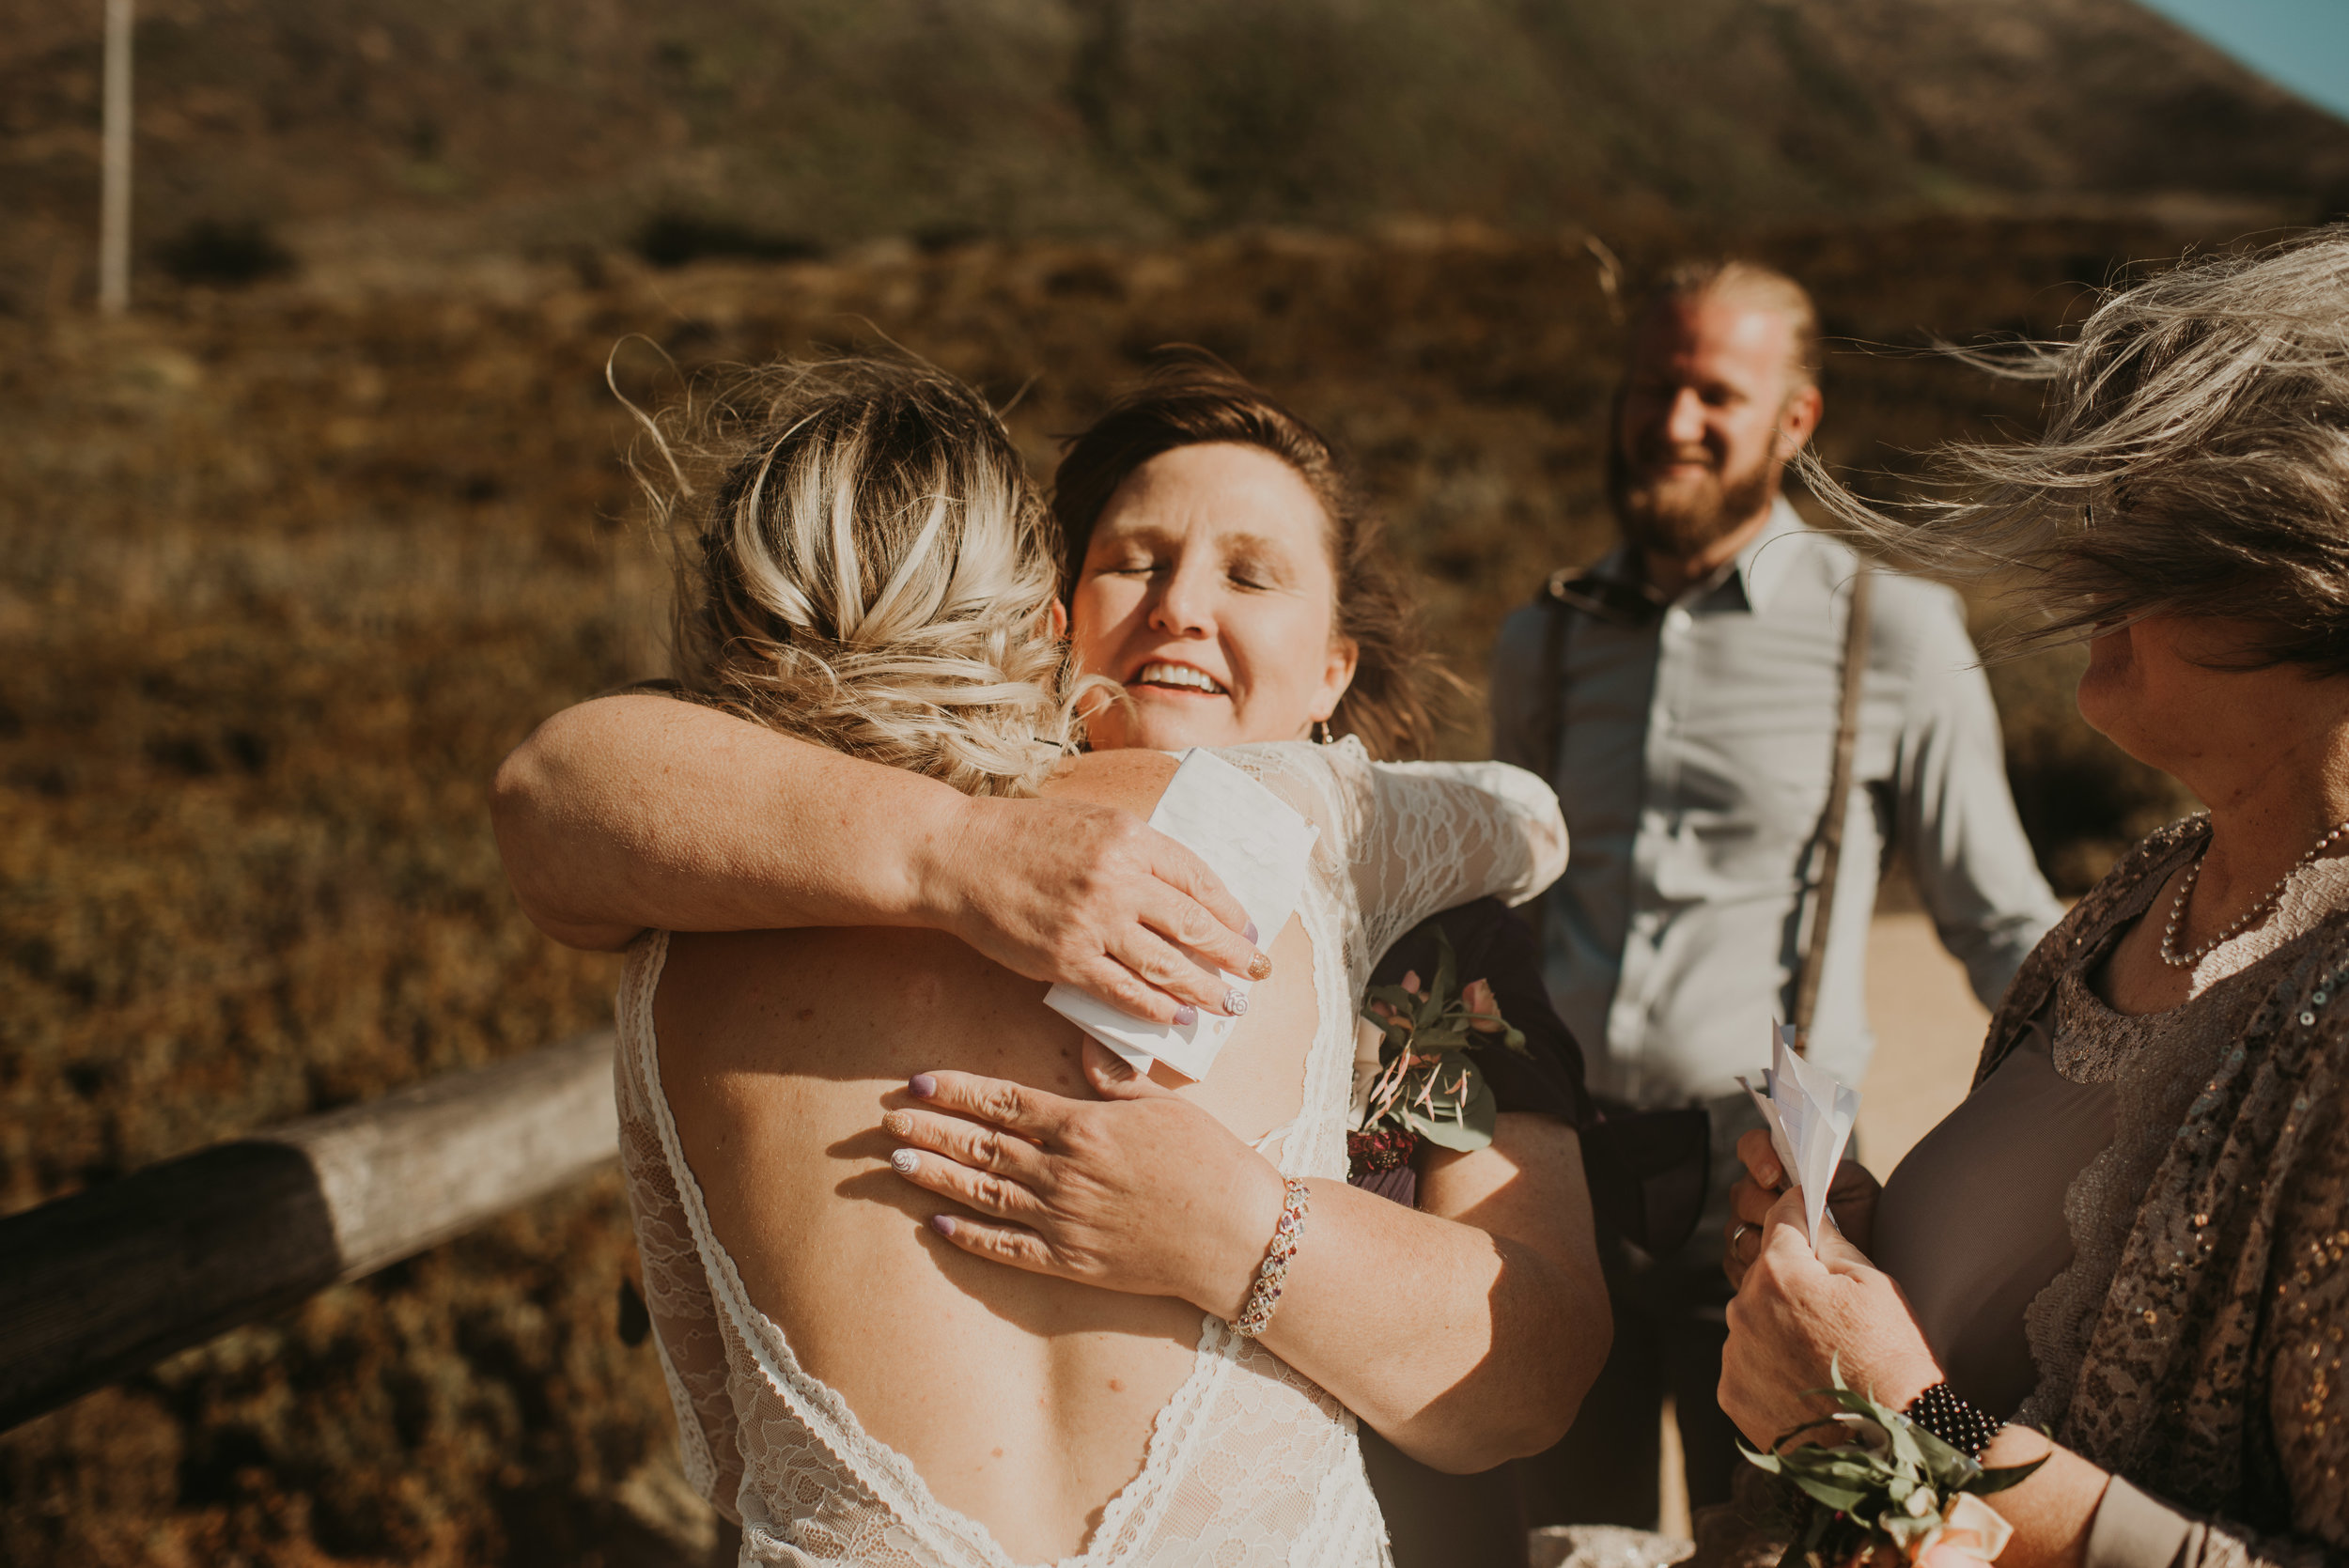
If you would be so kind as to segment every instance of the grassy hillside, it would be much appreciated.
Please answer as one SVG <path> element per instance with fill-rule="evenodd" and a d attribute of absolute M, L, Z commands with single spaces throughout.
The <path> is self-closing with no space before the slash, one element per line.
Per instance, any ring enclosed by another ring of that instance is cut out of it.
<path fill-rule="evenodd" d="M 1155 241 L 1265 222 L 1356 228 L 1401 212 L 1541 228 L 1678 219 L 1789 222 L 2096 202 L 2243 203 L 2295 222 L 2349 201 L 2349 129 L 2260 81 L 2129 0 L 705 0 L 690 7 L 617 0 L 142 0 L 137 224 L 143 266 L 202 273 L 308 257 L 621 248 L 652 238 L 659 252 L 825 253 L 879 238 L 1088 237 Z M 87 291 L 96 198 L 98 8 L 0 0 L 0 305 L 29 313 Z"/>
<path fill-rule="evenodd" d="M 1153 247 L 1035 241 L 863 263 L 511 265 L 423 292 L 373 291 L 319 272 L 240 292 L 176 291 L 117 332 L 77 318 L 0 321 L 0 398 L 13 418 L 0 470 L 0 1211 L 12 1210 L 217 1138 L 557 1039 L 604 1015 L 614 966 L 558 952 L 525 926 L 502 883 L 485 817 L 486 783 L 501 753 L 554 706 L 654 667 L 661 576 L 617 459 L 627 428 L 599 379 L 614 342 L 641 332 L 689 368 L 886 334 L 1017 404 L 1012 423 L 1038 469 L 1155 344 L 1203 342 L 1266 380 L 1361 455 L 1447 654 L 1473 676 L 1491 626 L 1551 566 L 1604 546 L 1597 443 L 1616 353 L 1608 299 L 1579 240 L 1466 228 L 1378 238 L 1223 236 Z M 673 1439 L 653 1355 L 614 1337 L 614 1298 L 631 1254 L 617 1189 L 609 1182 L 541 1206 L 0 1437 L 0 1562 L 95 1564 L 623 1564 L 679 1560 L 696 1529 L 664 1459 Z M 2143 225 L 1939 220 L 1781 232 L 1761 247 L 1820 288 L 1832 333 L 1878 344 L 1915 344 L 1921 331 L 2051 330 L 2116 260 L 2175 253 L 2189 236 Z M 2000 673 L 2017 782 L 2049 865 L 2074 887 L 2173 802 L 2077 725 L 2061 660 Z M 1923 357 L 1841 352 L 1828 366 L 1828 453 L 1860 467 L 1995 418 L 2028 425 L 2029 396 Z M 661 363 L 640 349 L 620 361 L 626 384 L 658 396 Z M 1662 233 L 1626 245 L 1635 272 L 1673 248 Z M 1473 706 L 1455 715 L 1454 751 L 1482 744 Z"/>

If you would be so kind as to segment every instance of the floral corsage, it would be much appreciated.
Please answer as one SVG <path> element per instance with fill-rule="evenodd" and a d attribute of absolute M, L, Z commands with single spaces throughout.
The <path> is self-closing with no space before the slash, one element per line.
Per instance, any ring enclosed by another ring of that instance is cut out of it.
<path fill-rule="evenodd" d="M 1938 1545 L 1987 1561 L 2000 1554 L 2013 1529 L 1983 1498 L 2029 1478 L 2044 1462 L 1990 1469 L 1893 1410 L 1846 1387 L 1838 1362 L 1831 1367 L 1832 1388 L 1808 1391 L 1833 1398 L 1841 1409 L 1781 1436 L 1766 1454 L 1739 1446 L 1750 1462 L 1792 1484 L 1785 1521 L 1793 1535 L 1779 1568 L 1843 1568 L 1878 1547 L 1890 1547 L 1910 1562 Z M 1797 1441 L 1827 1427 L 1840 1428 L 1848 1440 L 1833 1445 Z"/>
<path fill-rule="evenodd" d="M 1373 986 L 1366 991 L 1354 1089 L 1354 1126 L 1347 1136 L 1350 1183 L 1408 1205 L 1416 1197 L 1416 1177 L 1408 1162 L 1423 1140 L 1447 1149 L 1472 1150 L 1491 1143 L 1496 1111 L 1495 1099 L 1484 1075 L 1467 1053 L 1470 1046 L 1498 1044 L 1525 1054 L 1525 1037 L 1501 1015 L 1489 985 L 1481 977 L 1456 988 L 1456 955 L 1447 936 L 1438 928 L 1438 965 L 1432 983 L 1424 986 L 1416 970 L 1407 972 L 1399 985 Z"/>

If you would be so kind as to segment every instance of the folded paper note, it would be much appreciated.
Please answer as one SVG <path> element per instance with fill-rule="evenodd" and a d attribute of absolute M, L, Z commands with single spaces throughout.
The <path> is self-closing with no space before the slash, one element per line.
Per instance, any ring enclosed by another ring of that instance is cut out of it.
<path fill-rule="evenodd" d="M 1853 1129 L 1859 1102 L 1859 1094 L 1795 1051 L 1796 1031 L 1790 1026 L 1773 1027 L 1774 1066 L 1763 1073 L 1764 1088 L 1758 1092 L 1742 1076 L 1738 1079 L 1764 1116 L 1776 1155 L 1790 1177 L 1802 1189 L 1807 1234 L 1817 1251 L 1828 1192 Z"/>
<path fill-rule="evenodd" d="M 1212 870 L 1253 923 L 1267 949 L 1289 920 L 1302 893 L 1308 859 L 1319 830 L 1244 771 L 1202 748 L 1187 751 L 1149 820 L 1150 826 L 1190 849 Z M 1237 1019 L 1202 1010 L 1190 1025 L 1159 1024 L 1132 1017 L 1073 986 L 1055 984 L 1044 1001 L 1143 1073 L 1159 1060 L 1192 1080 L 1204 1079 Z M 1233 986 L 1245 990 L 1245 977 L 1231 976 Z"/>

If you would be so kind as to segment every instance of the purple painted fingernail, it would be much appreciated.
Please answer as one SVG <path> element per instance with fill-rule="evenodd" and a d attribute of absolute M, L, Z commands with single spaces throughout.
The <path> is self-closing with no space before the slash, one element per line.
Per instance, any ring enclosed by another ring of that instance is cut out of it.
<path fill-rule="evenodd" d="M 926 1073 L 920 1073 L 912 1076 L 909 1085 L 910 1092 L 918 1097 L 926 1098 L 934 1097 L 938 1089 L 937 1081 L 933 1075 Z"/>
<path fill-rule="evenodd" d="M 1178 1006 L 1173 1020 L 1177 1027 L 1186 1027 L 1194 1023 L 1198 1016 L 1195 1006 L 1186 1003 Z"/>
<path fill-rule="evenodd" d="M 1246 994 L 1235 988 L 1227 991 L 1224 1001 L 1224 1011 L 1232 1017 L 1242 1017 L 1248 1012 L 1249 1000 Z"/>
<path fill-rule="evenodd" d="M 904 1176 L 910 1176 L 919 1169 L 920 1157 L 918 1151 L 909 1148 L 896 1149 L 890 1157 L 889 1163 L 897 1173 Z"/>
<path fill-rule="evenodd" d="M 1244 939 L 1252 944 L 1256 943 L 1259 939 L 1259 931 L 1257 925 L 1252 920 L 1245 926 L 1242 933 Z"/>
<path fill-rule="evenodd" d="M 957 1220 L 953 1216 L 941 1214 L 932 1216 L 929 1221 L 932 1229 L 942 1237 L 953 1237 L 957 1229 Z"/>

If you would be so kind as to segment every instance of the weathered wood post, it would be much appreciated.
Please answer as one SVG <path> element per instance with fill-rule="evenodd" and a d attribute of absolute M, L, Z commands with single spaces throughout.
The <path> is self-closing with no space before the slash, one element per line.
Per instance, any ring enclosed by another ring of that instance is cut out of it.
<path fill-rule="evenodd" d="M 101 1187 L 0 1220 L 0 1431 L 236 1326 L 289 1305 L 332 1283 L 359 1278 L 575 1183 L 617 1155 L 609 1030 L 485 1068 L 443 1077 L 382 1098 L 163 1161 Z"/>
<path fill-rule="evenodd" d="M 105 0 L 102 82 L 101 204 L 99 269 L 99 303 L 101 314 L 119 317 L 129 304 L 132 150 L 132 91 L 133 0 Z"/>

